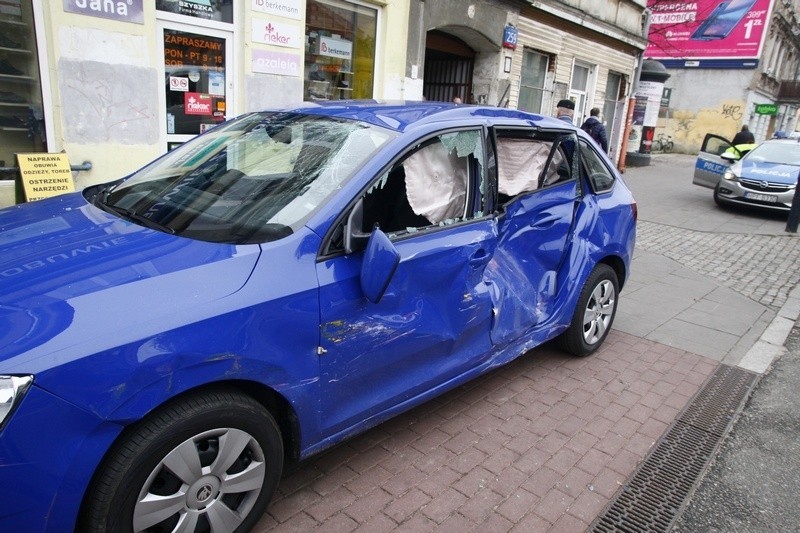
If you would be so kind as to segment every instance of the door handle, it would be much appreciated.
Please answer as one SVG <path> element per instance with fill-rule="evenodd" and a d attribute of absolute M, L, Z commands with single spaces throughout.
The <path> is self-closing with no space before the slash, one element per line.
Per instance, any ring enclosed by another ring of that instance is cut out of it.
<path fill-rule="evenodd" d="M 479 249 L 470 257 L 469 262 L 470 266 L 475 267 L 479 267 L 484 265 L 488 263 L 491 258 L 491 254 L 490 254 L 483 248 Z"/>

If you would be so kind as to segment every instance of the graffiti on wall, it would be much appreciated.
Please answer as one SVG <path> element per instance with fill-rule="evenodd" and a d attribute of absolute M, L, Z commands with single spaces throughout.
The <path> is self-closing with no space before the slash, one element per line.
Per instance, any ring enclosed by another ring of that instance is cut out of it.
<path fill-rule="evenodd" d="M 659 122 L 659 126 L 664 128 L 666 133 L 673 136 L 677 147 L 682 151 L 695 154 L 699 149 L 706 134 L 713 133 L 730 139 L 740 130 L 746 107 L 744 100 L 724 100 L 716 107 L 697 110 L 670 110 Z"/>

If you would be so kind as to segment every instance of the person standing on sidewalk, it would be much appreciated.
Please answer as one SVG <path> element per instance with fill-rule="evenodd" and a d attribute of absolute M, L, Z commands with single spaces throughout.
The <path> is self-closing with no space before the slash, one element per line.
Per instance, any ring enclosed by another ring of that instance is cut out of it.
<path fill-rule="evenodd" d="M 568 124 L 573 124 L 573 119 L 575 104 L 572 100 L 566 99 L 562 99 L 557 103 L 556 108 L 556 118 L 564 121 L 570 123 Z"/>
<path fill-rule="evenodd" d="M 600 145 L 604 152 L 608 153 L 608 142 L 606 128 L 599 120 L 600 108 L 594 108 L 590 110 L 590 115 L 582 125 L 581 128 L 595 140 Z"/>
<path fill-rule="evenodd" d="M 755 144 L 755 139 L 753 133 L 749 131 L 749 127 L 747 125 L 743 125 L 740 131 L 734 137 L 731 143 L 735 146 L 742 144 Z"/>

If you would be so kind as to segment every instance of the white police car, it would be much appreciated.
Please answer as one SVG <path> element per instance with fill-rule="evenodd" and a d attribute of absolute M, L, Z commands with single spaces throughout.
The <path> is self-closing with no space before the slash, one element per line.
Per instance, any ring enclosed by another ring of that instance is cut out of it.
<path fill-rule="evenodd" d="M 698 157 L 695 169 L 693 183 L 714 189 L 714 200 L 719 206 L 736 205 L 743 205 L 779 211 L 788 211 L 791 206 L 800 171 L 800 141 L 789 139 L 775 139 L 766 141 L 758 145 L 738 160 L 727 151 L 731 145 L 718 136 L 706 136 L 701 153 Z"/>

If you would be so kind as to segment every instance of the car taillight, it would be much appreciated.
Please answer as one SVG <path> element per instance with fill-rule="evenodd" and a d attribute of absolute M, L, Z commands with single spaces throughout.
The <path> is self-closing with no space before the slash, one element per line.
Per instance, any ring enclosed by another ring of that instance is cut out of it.
<path fill-rule="evenodd" d="M 638 222 L 638 206 L 637 204 L 634 200 L 631 206 L 634 222 Z"/>

